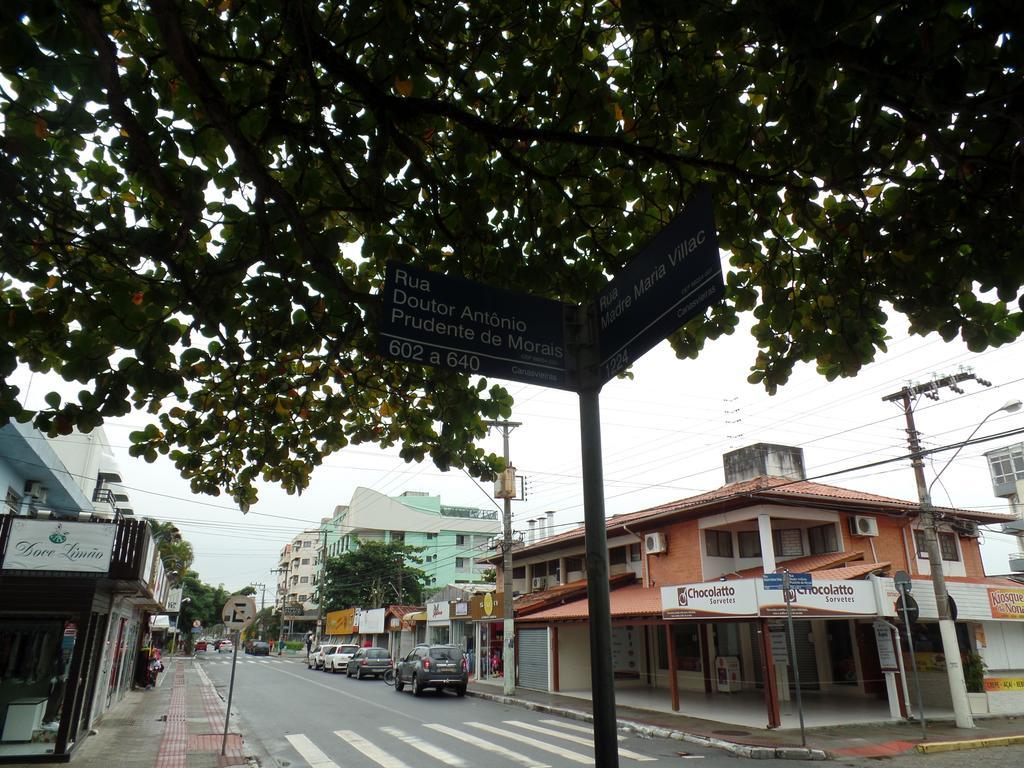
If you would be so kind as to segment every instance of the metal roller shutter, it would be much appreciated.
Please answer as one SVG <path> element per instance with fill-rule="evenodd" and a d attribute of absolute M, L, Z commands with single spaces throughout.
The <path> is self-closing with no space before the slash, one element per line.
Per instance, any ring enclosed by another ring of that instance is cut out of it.
<path fill-rule="evenodd" d="M 531 628 L 518 630 L 518 655 L 517 662 L 519 674 L 518 685 L 524 688 L 544 691 L 548 690 L 549 670 L 549 634 L 547 628 L 535 629 Z"/>

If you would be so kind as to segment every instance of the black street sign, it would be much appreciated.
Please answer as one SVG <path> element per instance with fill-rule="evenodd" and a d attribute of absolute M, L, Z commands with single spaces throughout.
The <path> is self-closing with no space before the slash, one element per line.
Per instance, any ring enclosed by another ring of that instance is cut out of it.
<path fill-rule="evenodd" d="M 567 305 L 540 297 L 512 292 L 391 261 L 387 267 L 383 297 L 383 312 L 380 336 L 380 353 L 391 358 L 549 387 L 575 390 L 575 381 L 568 371 L 569 354 L 564 336 L 564 316 Z"/>
<path fill-rule="evenodd" d="M 647 351 L 724 296 L 724 287 L 709 188 L 701 187 L 681 213 L 652 240 L 606 287 L 598 296 L 596 309 L 599 321 L 600 380 L 605 382 L 624 370 Z"/>

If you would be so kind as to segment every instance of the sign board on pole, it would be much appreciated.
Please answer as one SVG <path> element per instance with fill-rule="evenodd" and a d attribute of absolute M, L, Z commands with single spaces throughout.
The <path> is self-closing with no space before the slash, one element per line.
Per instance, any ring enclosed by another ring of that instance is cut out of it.
<path fill-rule="evenodd" d="M 875 634 L 881 672 L 894 672 L 899 671 L 899 665 L 893 641 L 893 637 L 892 630 L 887 623 L 879 621 L 874 621 L 873 626 Z"/>
<path fill-rule="evenodd" d="M 235 594 L 231 596 L 225 604 L 221 615 L 222 621 L 226 628 L 233 631 L 238 631 L 244 629 L 252 623 L 256 614 L 255 602 L 251 596 Z"/>
<path fill-rule="evenodd" d="M 763 586 L 765 590 L 781 590 L 785 588 L 787 575 L 789 582 L 788 589 L 812 589 L 812 577 L 810 573 L 795 572 L 797 573 L 784 573 L 764 574 L 762 577 Z"/>
<path fill-rule="evenodd" d="M 600 380 L 607 381 L 625 369 L 650 349 L 721 298 L 725 293 L 709 188 L 701 187 L 680 214 L 661 231 L 599 294 L 596 305 L 600 354 Z"/>
<path fill-rule="evenodd" d="M 512 292 L 453 276 L 431 272 L 391 261 L 386 270 L 379 352 L 387 357 L 410 362 L 562 389 L 575 389 L 568 368 L 569 353 L 566 346 L 564 328 L 565 312 L 570 305 L 532 295 Z"/>

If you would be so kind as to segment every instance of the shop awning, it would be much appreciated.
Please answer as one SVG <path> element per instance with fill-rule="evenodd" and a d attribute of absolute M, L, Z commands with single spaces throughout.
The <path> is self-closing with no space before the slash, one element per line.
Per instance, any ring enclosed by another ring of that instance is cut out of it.
<path fill-rule="evenodd" d="M 612 619 L 627 618 L 643 618 L 660 619 L 662 614 L 661 592 L 659 587 L 644 587 L 640 584 L 634 584 L 610 591 L 610 611 Z M 585 620 L 589 618 L 588 600 L 585 598 L 557 606 L 517 619 L 517 623 L 525 622 L 566 621 Z"/>

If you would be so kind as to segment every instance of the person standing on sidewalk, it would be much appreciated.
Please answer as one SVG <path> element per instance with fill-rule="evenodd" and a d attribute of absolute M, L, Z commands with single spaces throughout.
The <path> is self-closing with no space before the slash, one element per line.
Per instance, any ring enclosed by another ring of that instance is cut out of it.
<path fill-rule="evenodd" d="M 306 650 L 306 654 L 308 660 L 311 652 L 313 641 L 313 633 L 310 631 L 308 631 L 305 640 Z"/>

